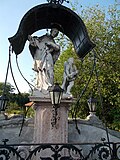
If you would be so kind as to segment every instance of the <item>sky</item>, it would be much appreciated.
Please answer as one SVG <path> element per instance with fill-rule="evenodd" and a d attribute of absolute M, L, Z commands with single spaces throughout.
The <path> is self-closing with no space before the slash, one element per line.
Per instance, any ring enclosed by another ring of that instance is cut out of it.
<path fill-rule="evenodd" d="M 45 3 L 47 3 L 47 0 L 0 0 L 0 82 L 4 82 L 5 80 L 6 75 L 7 67 L 9 52 L 9 48 L 10 42 L 9 44 L 8 38 L 14 36 L 16 33 L 21 20 L 25 14 L 27 12 L 32 8 L 35 6 Z M 18 56 L 18 63 L 21 71 L 25 78 L 31 83 L 32 80 L 34 76 L 34 72 L 32 71 L 33 61 L 32 57 L 30 54 L 28 47 L 28 42 L 26 42 L 25 47 L 21 54 L 19 55 Z M 15 80 L 20 92 L 28 92 L 30 89 L 28 85 L 24 79 L 22 77 L 19 72 L 17 68 L 16 61 L 16 57 L 14 53 L 12 53 L 11 56 L 11 60 L 12 68 Z M 92 6 L 98 4 L 103 8 L 103 7 L 106 8 L 110 5 L 108 4 L 113 4 L 115 0 L 78 0 L 78 1 L 83 7 Z M 7 81 L 8 82 L 12 85 L 15 86 L 11 74 L 10 69 L 9 71 Z M 70 4 L 68 4 L 65 2 L 64 1 L 63 5 L 70 8 Z M 42 34 L 44 32 L 39 32 L 39 34 Z M 74 3 L 74 0 L 71 1 Z"/>

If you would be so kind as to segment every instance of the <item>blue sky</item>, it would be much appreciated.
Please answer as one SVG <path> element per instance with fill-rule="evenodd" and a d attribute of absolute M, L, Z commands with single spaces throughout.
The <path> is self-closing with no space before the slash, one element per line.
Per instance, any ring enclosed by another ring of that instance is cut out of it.
<path fill-rule="evenodd" d="M 16 32 L 22 18 L 28 10 L 35 6 L 43 3 L 47 3 L 47 1 L 45 0 L 1 0 L 0 3 L 0 82 L 4 82 L 7 68 L 8 57 L 9 53 L 9 43 L 8 38 L 13 36 Z M 34 72 L 32 70 L 32 65 L 33 61 L 28 49 L 28 43 L 26 43 L 25 48 L 22 53 L 18 56 L 18 60 L 20 68 L 23 74 L 28 81 L 31 82 L 32 76 L 34 76 Z M 25 81 L 21 76 L 18 71 L 15 61 L 15 55 L 14 52 L 11 56 L 12 62 L 13 73 L 17 84 L 20 91 L 22 92 L 26 92 L 30 89 L 29 87 Z M 96 4 L 98 4 L 103 8 L 104 6 L 104 8 L 108 7 L 109 4 L 113 4 L 115 0 L 78 0 L 78 1 L 83 7 L 92 6 Z M 9 72 L 8 79 L 7 81 L 14 85 L 14 83 L 11 76 L 10 69 Z M 64 2 L 64 4 L 62 4 L 70 8 L 69 4 L 68 4 Z M 71 1 L 74 2 L 74 0 Z"/>

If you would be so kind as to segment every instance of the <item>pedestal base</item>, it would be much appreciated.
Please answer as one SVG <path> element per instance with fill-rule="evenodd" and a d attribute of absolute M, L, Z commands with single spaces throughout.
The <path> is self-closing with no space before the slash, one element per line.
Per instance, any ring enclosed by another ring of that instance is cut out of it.
<path fill-rule="evenodd" d="M 53 106 L 52 106 L 50 98 L 42 98 L 42 99 L 39 97 L 31 96 L 30 99 L 31 101 L 35 102 L 34 107 L 35 111 L 34 128 L 34 143 L 67 143 L 68 141 L 68 111 L 69 107 L 72 102 L 72 100 L 62 100 L 60 105 L 58 109 L 57 107 L 57 115 L 56 124 L 54 125 L 52 125 L 52 123 L 54 120 L 54 113 Z"/>

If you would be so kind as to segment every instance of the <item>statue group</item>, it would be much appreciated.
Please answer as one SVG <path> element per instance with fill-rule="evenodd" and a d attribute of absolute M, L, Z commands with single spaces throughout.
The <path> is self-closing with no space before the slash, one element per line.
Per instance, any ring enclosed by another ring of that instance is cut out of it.
<path fill-rule="evenodd" d="M 47 95 L 48 93 L 48 87 L 52 86 L 54 83 L 54 65 L 56 61 L 57 61 L 60 54 L 60 46 L 55 42 L 54 38 L 57 37 L 59 32 L 57 28 L 52 28 L 49 35 L 48 33 L 40 37 L 34 36 L 32 37 L 30 34 L 28 37 L 29 45 L 29 49 L 34 61 L 33 69 L 36 73 L 36 77 L 35 90 L 39 91 L 42 95 Z M 73 58 L 70 58 L 64 63 L 64 67 L 63 82 L 61 87 L 64 89 L 64 94 L 68 95 L 68 96 L 72 97 L 72 94 L 70 93 L 71 89 L 74 84 L 74 81 L 76 76 L 78 72 L 74 64 L 73 65 L 74 60 Z"/>

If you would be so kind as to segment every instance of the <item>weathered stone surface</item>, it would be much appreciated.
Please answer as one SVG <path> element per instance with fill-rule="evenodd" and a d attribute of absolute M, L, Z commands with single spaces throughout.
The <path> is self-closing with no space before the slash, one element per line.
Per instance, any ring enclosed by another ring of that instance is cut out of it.
<path fill-rule="evenodd" d="M 104 125 L 101 123 L 97 123 L 95 120 L 95 124 L 93 121 L 85 119 L 86 120 L 82 119 L 77 120 L 78 125 L 78 129 L 79 127 L 81 133 L 79 134 L 76 129 L 74 120 L 69 119 L 68 122 L 68 142 L 77 142 L 81 143 L 90 142 L 101 142 L 101 138 L 106 138 L 106 133 Z M 6 138 L 9 139 L 9 143 L 20 143 L 24 141 L 28 143 L 32 143 L 33 141 L 34 123 L 34 119 L 26 119 L 24 124 L 23 129 L 20 136 L 19 135 L 20 130 L 22 121 L 22 118 L 14 118 L 16 119 L 5 120 L 1 120 L 0 123 L 0 142 L 1 140 Z M 120 142 L 120 132 L 108 129 L 110 141 L 113 142 Z"/>
<path fill-rule="evenodd" d="M 26 119 L 25 121 L 21 135 L 19 136 L 20 131 L 23 119 L 24 118 L 15 118 L 11 119 L 5 120 L 0 121 L 0 141 L 2 141 L 4 139 L 9 139 L 9 142 L 7 143 L 21 143 L 22 141 L 26 141 L 27 143 L 32 142 L 33 136 L 33 120 L 29 119 Z"/>
<path fill-rule="evenodd" d="M 104 141 L 107 141 L 106 129 L 100 120 L 99 120 L 97 124 L 97 121 L 92 122 L 94 121 L 89 120 L 85 119 L 87 120 L 78 119 L 80 120 L 77 120 L 77 124 L 80 131 L 80 135 L 77 131 L 75 126 L 75 122 L 73 120 L 69 120 L 69 130 L 68 134 L 69 140 L 67 141 L 76 143 L 78 142 L 81 143 L 87 143 L 102 142 L 101 139 L 101 138 L 105 138 L 106 140 Z M 120 140 L 120 132 L 115 131 L 108 129 L 110 142 L 119 142 Z"/>

